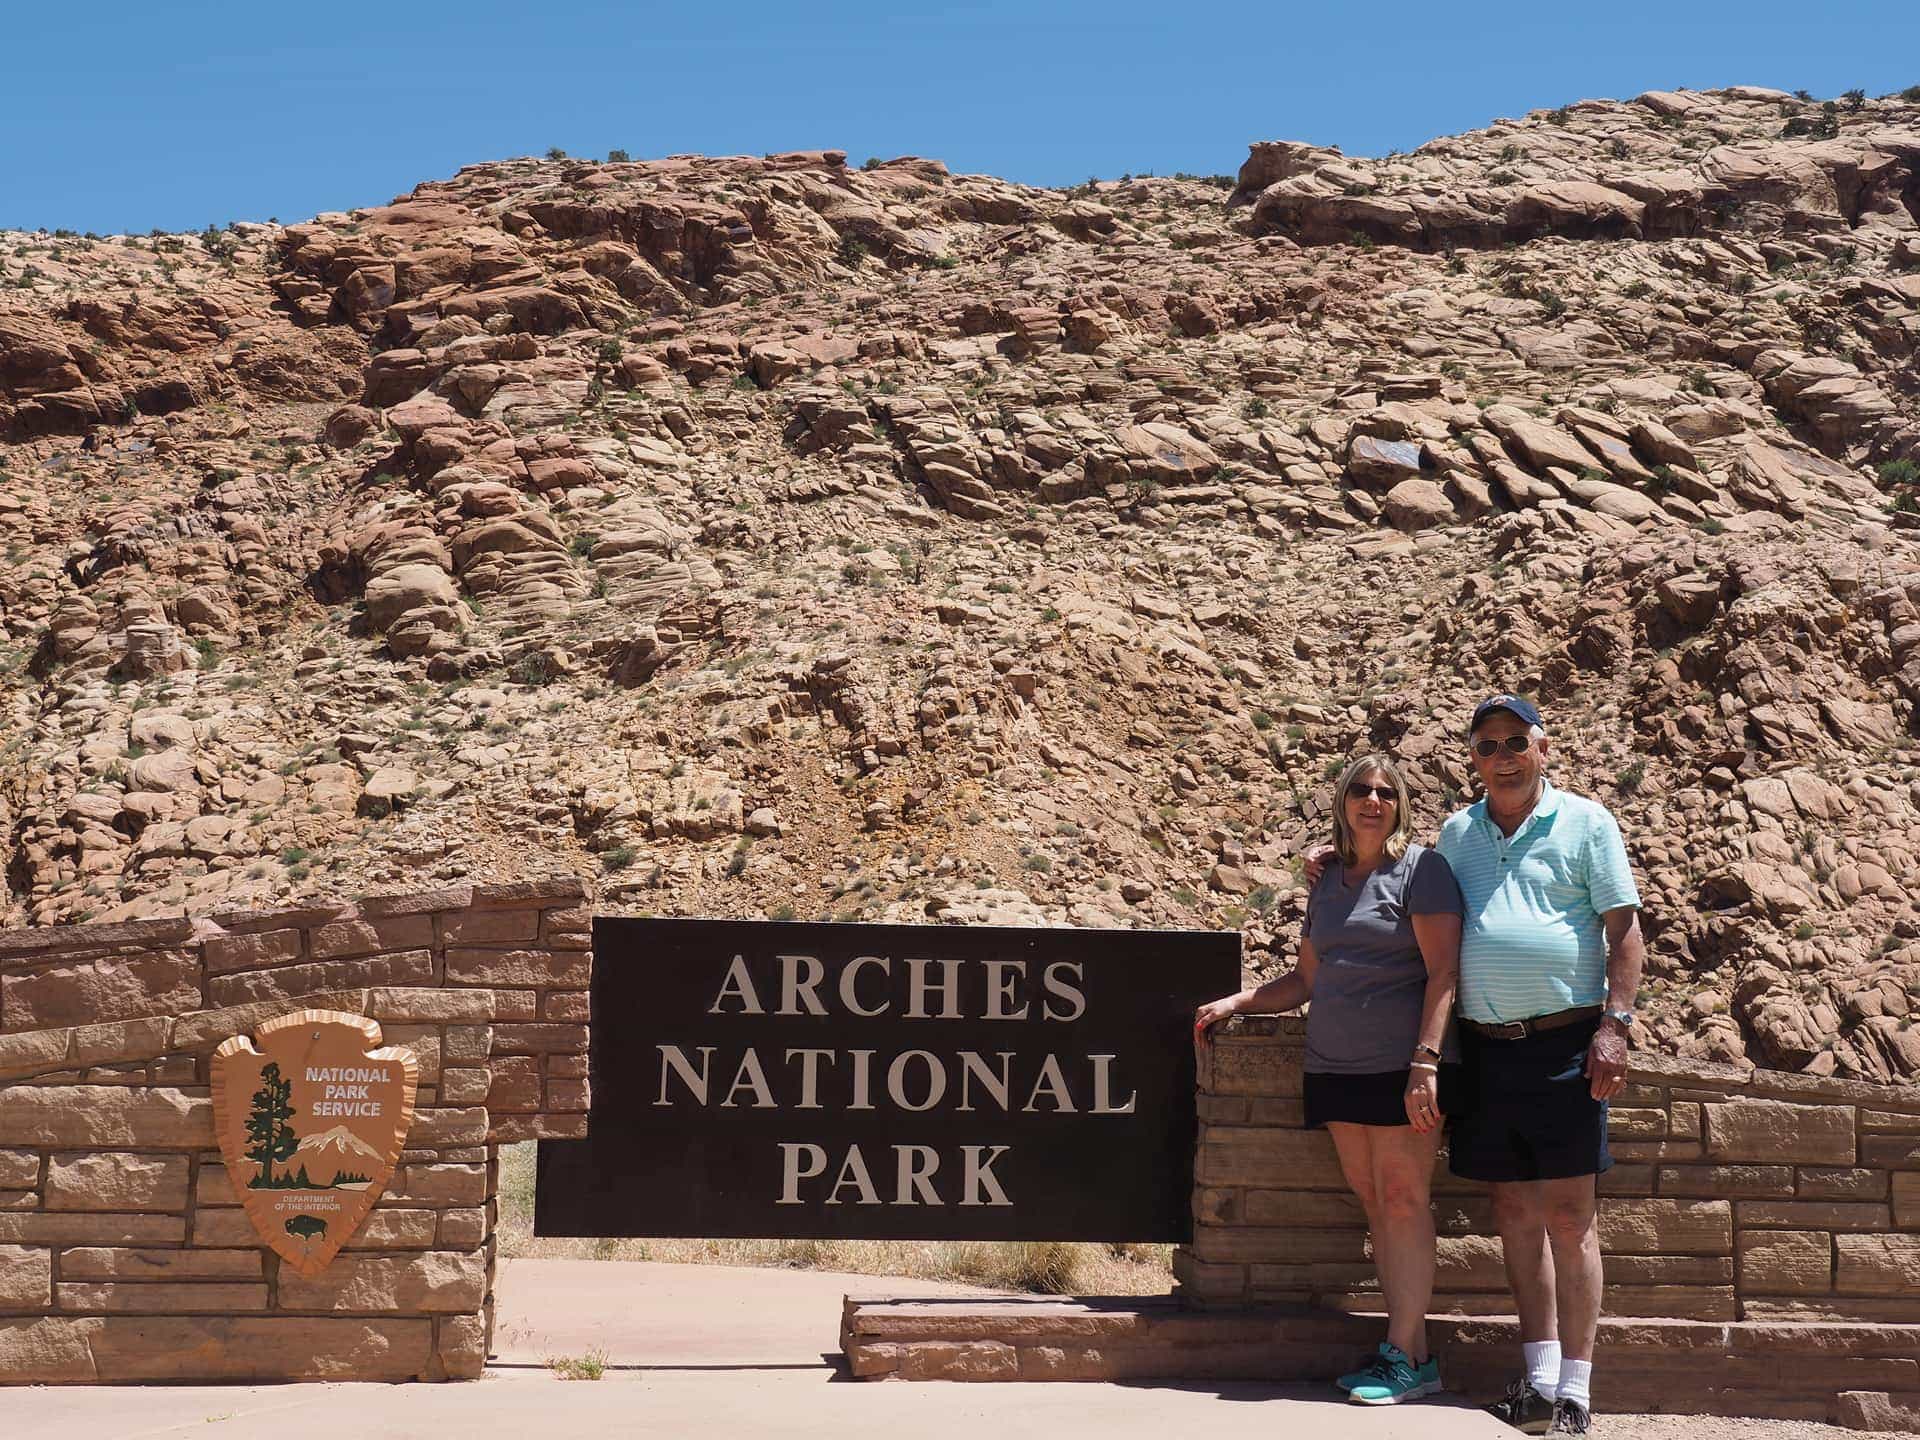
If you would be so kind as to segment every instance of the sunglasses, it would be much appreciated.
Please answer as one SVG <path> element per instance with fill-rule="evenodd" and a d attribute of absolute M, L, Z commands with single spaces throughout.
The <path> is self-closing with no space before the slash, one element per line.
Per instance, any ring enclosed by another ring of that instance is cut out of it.
<path fill-rule="evenodd" d="M 1472 750 L 1480 758 L 1492 758 L 1503 748 L 1510 753 L 1516 755 L 1524 754 L 1533 745 L 1533 737 L 1523 734 L 1506 737 L 1502 739 L 1486 739 L 1473 743 Z"/>
<path fill-rule="evenodd" d="M 1397 794 L 1393 787 L 1386 785 L 1370 785 L 1354 782 L 1347 787 L 1346 795 L 1348 799 L 1361 803 L 1370 796 L 1384 803 L 1396 803 Z"/>

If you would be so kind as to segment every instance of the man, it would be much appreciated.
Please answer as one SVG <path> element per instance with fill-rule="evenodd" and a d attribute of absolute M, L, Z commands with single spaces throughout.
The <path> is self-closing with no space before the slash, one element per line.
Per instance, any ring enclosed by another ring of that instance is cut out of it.
<path fill-rule="evenodd" d="M 1545 779 L 1550 744 L 1535 705 L 1506 693 L 1480 702 L 1470 724 L 1470 756 L 1485 798 L 1445 821 L 1436 847 L 1454 871 L 1466 902 L 1458 973 L 1464 1102 L 1451 1135 L 1451 1168 L 1456 1175 L 1488 1182 L 1524 1344 L 1526 1371 L 1491 1412 L 1526 1433 L 1585 1434 L 1589 1430 L 1592 1357 L 1602 1294 L 1602 1269 L 1595 1223 L 1597 1174 L 1608 1169 L 1607 1102 L 1622 1089 L 1644 948 L 1637 921 L 1639 900 L 1617 823 L 1603 805 L 1556 790 Z"/>

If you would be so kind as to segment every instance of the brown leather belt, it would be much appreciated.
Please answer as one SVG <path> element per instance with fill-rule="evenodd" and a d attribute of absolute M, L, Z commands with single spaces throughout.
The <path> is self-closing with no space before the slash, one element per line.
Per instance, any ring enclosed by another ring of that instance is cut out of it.
<path fill-rule="evenodd" d="M 1601 1004 L 1574 1008 L 1513 1022 L 1488 1024 L 1461 1017 L 1459 1024 L 1484 1037 L 1507 1040 L 1518 1040 L 1537 1033 L 1563 1028 L 1600 1015 L 1604 1008 Z"/>

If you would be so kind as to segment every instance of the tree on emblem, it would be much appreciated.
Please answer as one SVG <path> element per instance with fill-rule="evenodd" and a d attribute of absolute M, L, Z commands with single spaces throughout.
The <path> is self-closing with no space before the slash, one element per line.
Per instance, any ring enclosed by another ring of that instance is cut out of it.
<path fill-rule="evenodd" d="M 252 1109 L 245 1127 L 250 1143 L 244 1154 L 261 1165 L 261 1171 L 250 1183 L 250 1188 L 275 1188 L 273 1165 L 292 1156 L 297 1148 L 297 1138 L 289 1121 L 295 1112 L 289 1102 L 291 1082 L 282 1078 L 277 1062 L 269 1061 L 261 1072 L 261 1087 L 252 1098 Z"/>

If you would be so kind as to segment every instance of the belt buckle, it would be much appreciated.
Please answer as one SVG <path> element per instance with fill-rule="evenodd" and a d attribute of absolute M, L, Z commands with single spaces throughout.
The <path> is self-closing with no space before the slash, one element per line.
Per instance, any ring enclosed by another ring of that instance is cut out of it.
<path fill-rule="evenodd" d="M 1515 1040 L 1526 1038 L 1529 1032 L 1525 1022 L 1505 1022 L 1496 1027 L 1498 1032 L 1497 1038 L 1508 1040 Z"/>

